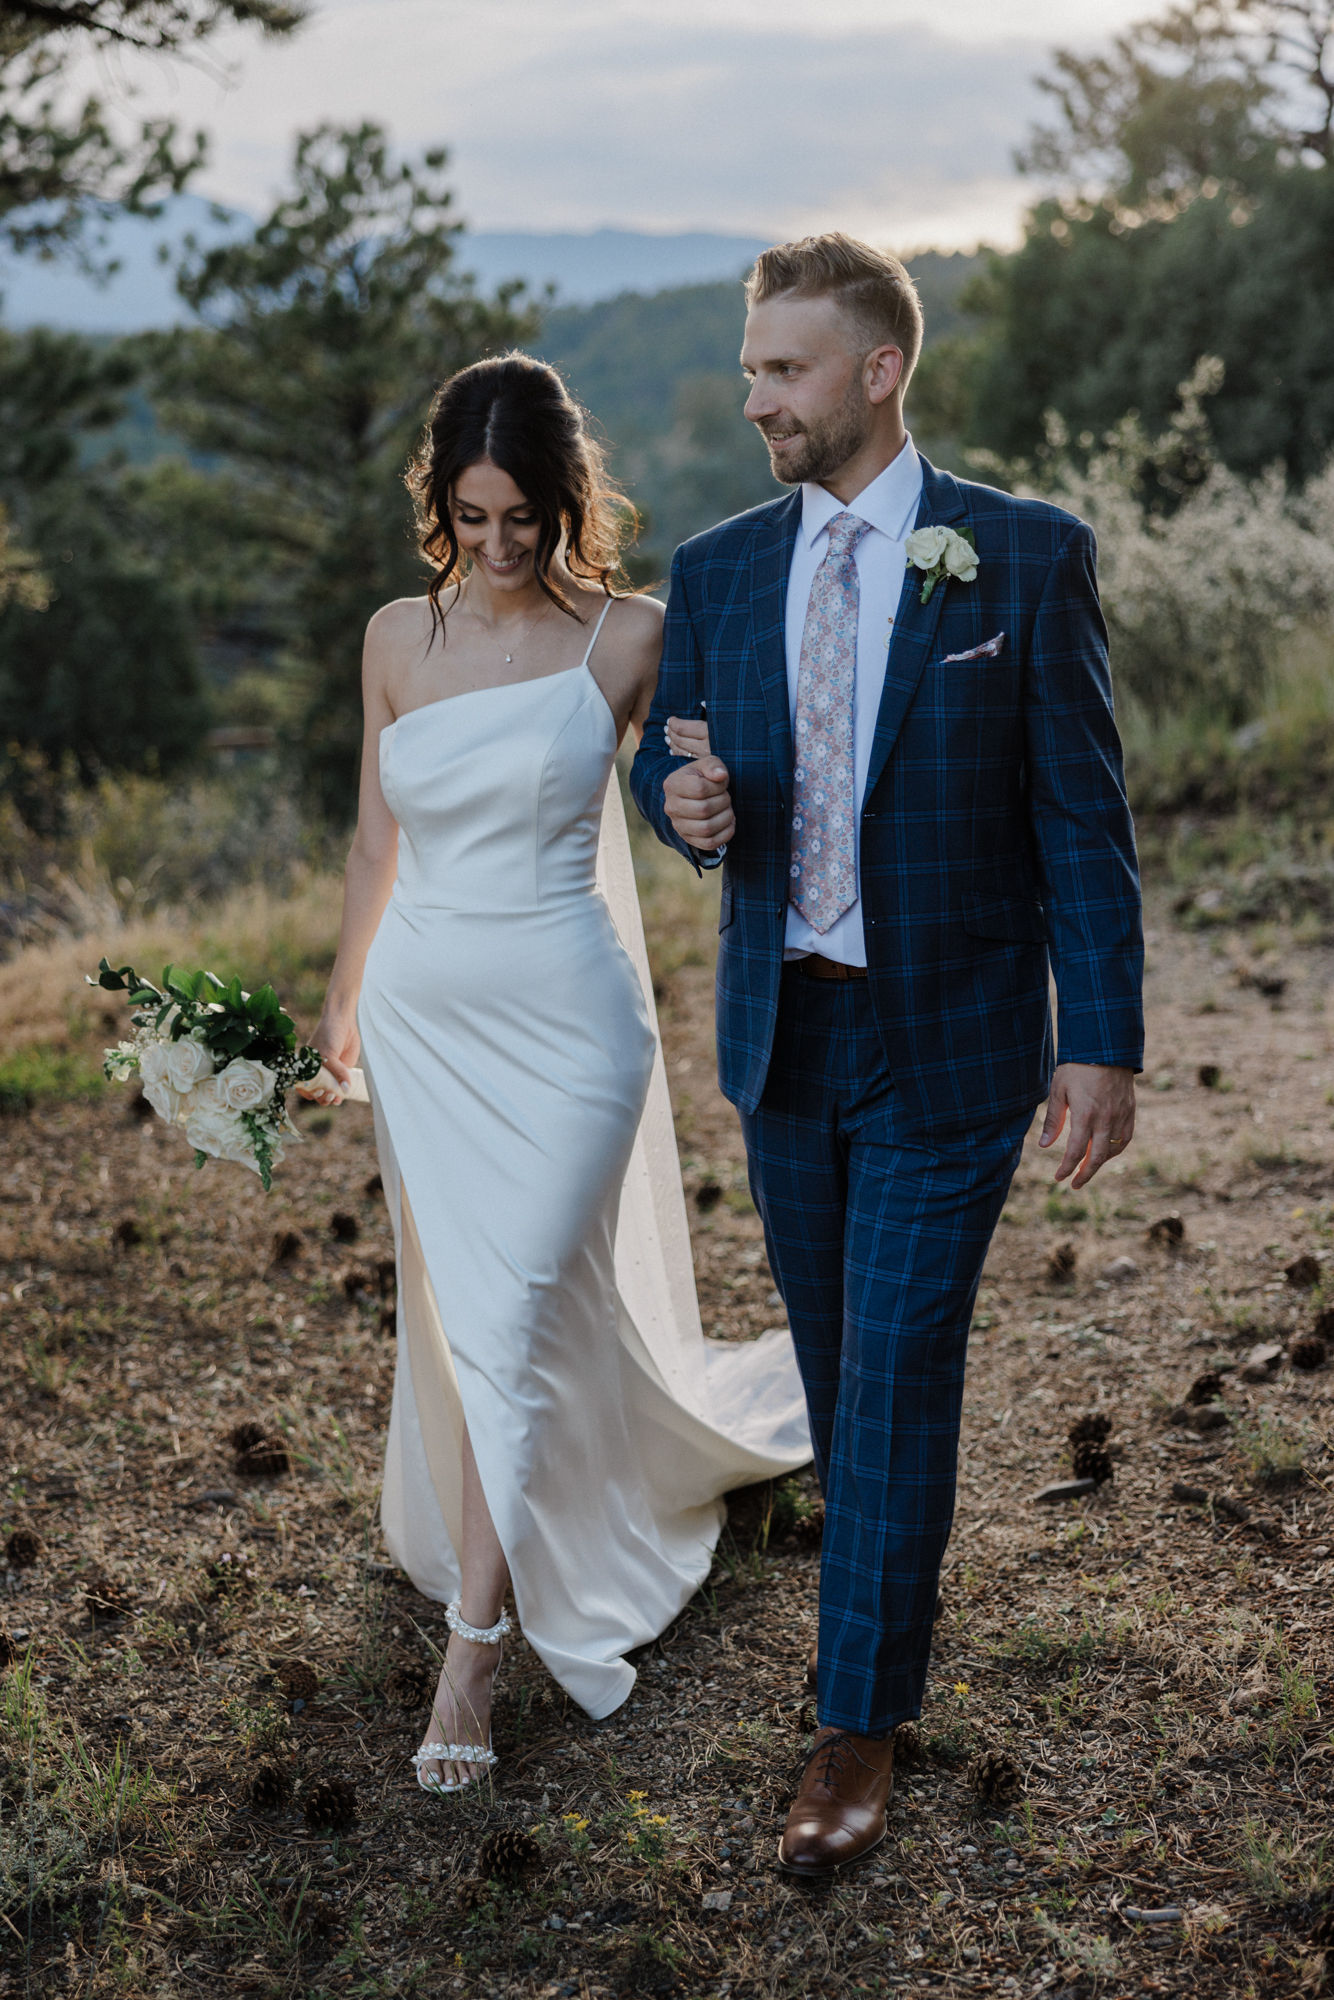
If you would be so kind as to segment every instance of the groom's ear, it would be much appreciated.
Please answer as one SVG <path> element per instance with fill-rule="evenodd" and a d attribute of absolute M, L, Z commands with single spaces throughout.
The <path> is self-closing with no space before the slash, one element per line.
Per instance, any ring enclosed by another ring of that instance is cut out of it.
<path fill-rule="evenodd" d="M 862 373 L 864 387 L 869 401 L 874 405 L 883 404 L 894 394 L 903 380 L 905 361 L 903 351 L 895 344 L 885 343 L 873 349 L 864 359 Z"/>

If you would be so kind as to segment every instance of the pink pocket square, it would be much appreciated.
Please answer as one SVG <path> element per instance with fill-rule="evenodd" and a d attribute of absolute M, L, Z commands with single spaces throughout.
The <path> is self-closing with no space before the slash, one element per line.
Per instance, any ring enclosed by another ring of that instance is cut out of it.
<path fill-rule="evenodd" d="M 1001 632 L 975 648 L 943 657 L 942 664 L 969 662 L 975 660 L 998 658 L 1003 648 L 1006 637 L 1005 632 Z"/>

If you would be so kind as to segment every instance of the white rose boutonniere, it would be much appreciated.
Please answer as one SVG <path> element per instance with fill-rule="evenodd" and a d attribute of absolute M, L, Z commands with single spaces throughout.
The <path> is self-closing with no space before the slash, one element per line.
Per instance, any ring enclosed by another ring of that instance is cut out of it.
<path fill-rule="evenodd" d="M 905 546 L 908 567 L 923 570 L 924 576 L 920 602 L 928 604 L 938 583 L 952 578 L 965 583 L 973 581 L 978 574 L 979 564 L 973 533 L 970 528 L 959 531 L 939 524 L 916 529 L 907 538 Z"/>

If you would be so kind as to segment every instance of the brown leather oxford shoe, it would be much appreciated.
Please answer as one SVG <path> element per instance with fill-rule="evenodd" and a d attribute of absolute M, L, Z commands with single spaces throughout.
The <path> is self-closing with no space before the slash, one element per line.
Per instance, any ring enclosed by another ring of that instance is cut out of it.
<path fill-rule="evenodd" d="M 790 1810 L 778 1850 L 779 1866 L 792 1876 L 822 1878 L 857 1861 L 877 1848 L 887 1835 L 886 1810 L 892 1787 L 894 1739 L 861 1737 L 830 1725 L 817 1731 L 799 1790 Z"/>

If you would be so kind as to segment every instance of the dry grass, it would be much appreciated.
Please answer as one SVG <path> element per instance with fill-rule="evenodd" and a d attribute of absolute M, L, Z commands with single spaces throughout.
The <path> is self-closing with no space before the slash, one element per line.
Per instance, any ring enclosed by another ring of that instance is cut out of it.
<path fill-rule="evenodd" d="M 374 1299 L 345 1292 L 342 1272 L 389 1249 L 366 1115 L 313 1113 L 272 1197 L 218 1166 L 197 1179 L 167 1131 L 131 1119 L 118 1092 L 90 1104 L 46 1099 L 0 1124 L 0 1296 L 8 1337 L 0 1393 L 1 1535 L 31 1525 L 42 1558 L 5 1574 L 0 1619 L 19 1656 L 0 1681 L 0 1995 L 176 1996 L 647 1995 L 753 2000 L 892 1993 L 1248 1996 L 1295 1993 L 1319 1970 L 1310 1934 L 1334 1875 L 1326 1831 L 1334 1788 L 1331 1369 L 1245 1383 L 1237 1366 L 1257 1340 L 1289 1341 L 1324 1303 L 1283 1279 L 1294 1255 L 1334 1251 L 1334 1048 L 1321 1010 L 1324 961 L 1298 953 L 1282 1008 L 1219 977 L 1214 939 L 1177 934 L 1161 916 L 1149 974 L 1154 1038 L 1136 1153 L 1079 1200 L 1050 1196 L 1050 1162 L 1025 1159 L 990 1262 L 975 1326 L 956 1521 L 918 1758 L 902 1763 L 887 1847 L 824 1894 L 790 1885 L 773 1870 L 773 1843 L 810 1720 L 801 1680 L 818 1576 L 804 1488 L 740 1495 L 711 1583 L 645 1657 L 632 1701 L 602 1726 L 583 1719 L 520 1643 L 501 1676 L 495 1789 L 450 1802 L 421 1795 L 407 1763 L 422 1718 L 394 1705 L 394 1668 L 431 1662 L 443 1621 L 383 1560 L 375 1495 L 393 1368 Z M 734 1338 L 779 1318 L 731 1115 L 711 1077 L 711 896 L 682 871 L 646 884 L 706 1325 Z M 271 971 L 313 1009 L 336 903 L 313 881 L 293 905 L 250 892 L 206 919 L 121 932 L 113 956 L 200 958 Z M 89 1058 L 103 1025 L 79 987 L 87 941 L 0 967 L 7 1026 Z M 1115 1477 L 1086 1500 L 1053 1511 L 1027 1496 L 1067 1470 L 1070 1420 L 1091 1409 L 1111 1416 Z M 239 1476 L 228 1434 L 248 1417 L 286 1434 L 294 1468 L 283 1478 Z M 541 1858 L 512 1886 L 477 1880 L 479 1842 L 502 1827 L 532 1831 Z M 991 1746 L 1023 1768 L 1024 1793 L 993 1814 L 972 1795 L 969 1760 Z M 358 1818 L 341 1833 L 306 1823 L 304 1804 L 329 1774 L 352 1782 Z M 1198 1432 L 1172 1419 L 1195 1377 L 1221 1366 L 1223 1424 Z M 249 1786 L 265 1760 L 291 1777 L 287 1795 L 261 1811 Z M 295 1658 L 313 1663 L 319 1690 L 296 1706 L 277 1671 Z M 1167 1207 L 1186 1225 L 1179 1249 L 1146 1236 Z M 1265 1482 L 1290 1439 L 1302 1445 L 1295 1478 Z M 272 1265 L 274 1233 L 300 1231 L 297 1254 Z M 90 1611 L 118 1583 L 129 1609 L 117 1618 Z M 1073 1273 L 1050 1276 L 1056 1242 L 1074 1245 Z M 334 1240 L 334 1211 L 357 1215 L 356 1242 Z M 1230 1090 L 1198 1086 L 1201 1063 L 1216 1063 Z M 1139 1270 L 1118 1284 L 1101 1274 L 1121 1254 Z"/>

